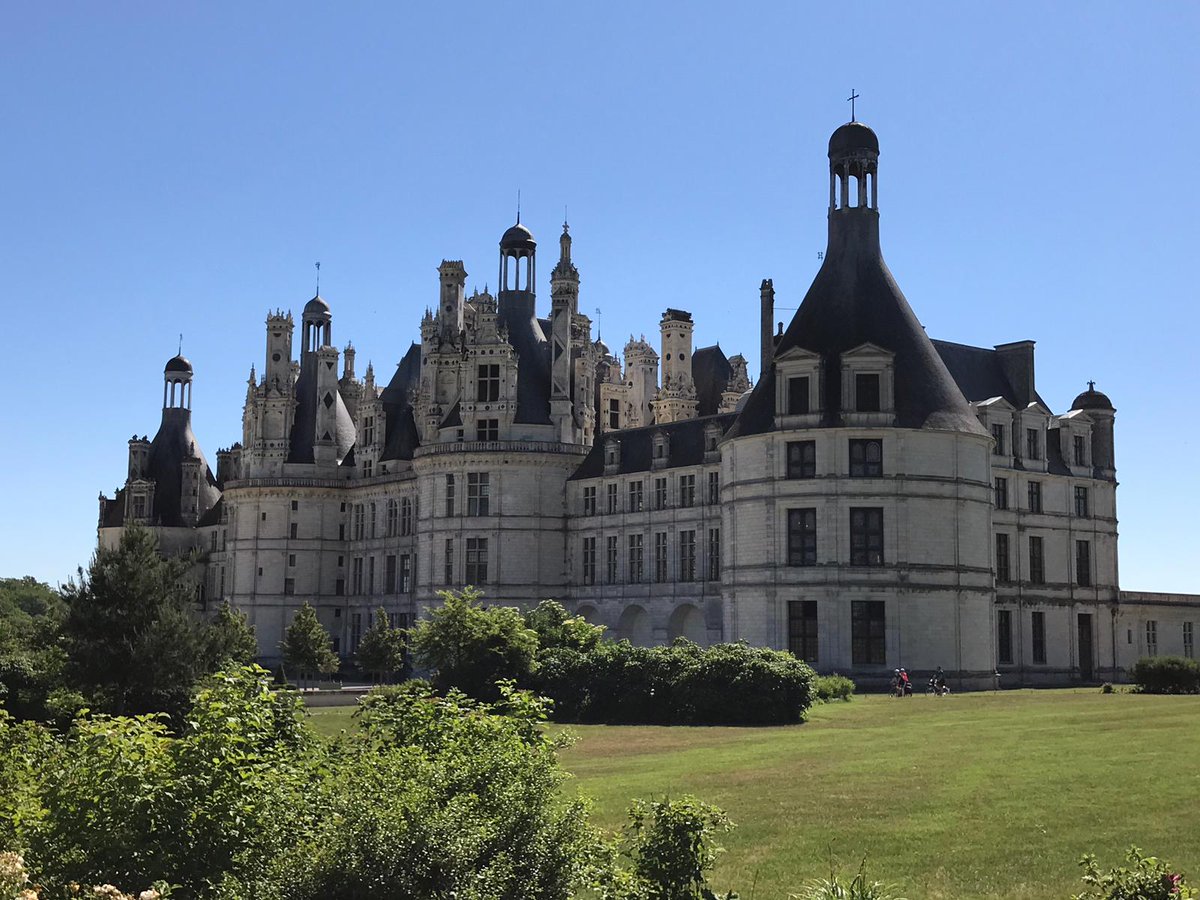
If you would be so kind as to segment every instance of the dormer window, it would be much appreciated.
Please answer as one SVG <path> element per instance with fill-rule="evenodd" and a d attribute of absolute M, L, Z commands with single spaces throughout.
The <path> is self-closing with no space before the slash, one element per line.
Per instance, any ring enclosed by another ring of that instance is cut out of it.
<path fill-rule="evenodd" d="M 705 427 L 704 445 L 706 455 L 715 454 L 718 448 L 718 444 L 721 434 L 721 430 L 719 426 L 714 423 L 710 423 Z"/>
<path fill-rule="evenodd" d="M 1026 428 L 1026 459 L 1031 460 L 1041 460 L 1041 447 L 1040 430 L 1035 428 Z"/>
<path fill-rule="evenodd" d="M 994 442 L 993 452 L 997 455 L 1006 455 L 1006 427 L 1001 423 L 992 423 L 991 430 Z"/>
<path fill-rule="evenodd" d="M 669 456 L 669 440 L 666 433 L 661 431 L 654 434 L 652 441 L 652 465 L 659 466 L 666 464 Z"/>
<path fill-rule="evenodd" d="M 1073 435 L 1073 464 L 1084 468 L 1087 464 L 1086 442 L 1086 437 L 1082 435 Z"/>
<path fill-rule="evenodd" d="M 802 415 L 810 413 L 810 378 L 806 376 L 794 376 L 787 379 L 787 415 Z"/>
<path fill-rule="evenodd" d="M 605 441 L 604 448 L 604 461 L 606 474 L 613 474 L 618 471 L 620 463 L 620 442 L 613 439 Z"/>
<path fill-rule="evenodd" d="M 876 373 L 855 375 L 855 410 L 859 412 L 881 412 L 880 399 L 880 376 Z"/>

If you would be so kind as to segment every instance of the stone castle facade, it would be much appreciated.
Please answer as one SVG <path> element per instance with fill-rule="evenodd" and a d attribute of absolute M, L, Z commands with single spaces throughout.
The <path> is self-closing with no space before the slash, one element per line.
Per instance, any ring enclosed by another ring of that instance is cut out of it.
<path fill-rule="evenodd" d="M 883 680 L 899 665 L 918 672 L 940 665 L 963 687 L 1041 683 L 1114 679 L 1146 653 L 1190 653 L 1200 599 L 1175 595 L 1122 595 L 1118 585 L 1114 407 L 1092 384 L 1060 415 L 1037 393 L 1032 340 L 980 348 L 929 339 L 883 261 L 879 240 L 878 139 L 862 122 L 837 128 L 829 143 L 829 246 L 818 274 L 790 324 L 775 331 L 773 284 L 760 285 L 761 365 L 752 384 L 746 359 L 713 346 L 694 349 L 691 313 L 668 308 L 659 320 L 659 348 L 632 336 L 618 359 L 579 311 L 580 278 L 565 223 L 550 281 L 549 316 L 538 315 L 536 241 L 519 221 L 500 240 L 498 293 L 467 293 L 464 265 L 447 259 L 438 269 L 438 301 L 388 380 L 356 375 L 354 348 L 334 348 L 331 307 L 318 295 L 302 309 L 298 360 L 291 313 L 267 315 L 263 369 L 249 371 L 240 442 L 218 452 L 215 476 L 190 428 L 192 365 L 179 355 L 166 364 L 162 424 L 154 439 L 131 439 L 126 485 L 100 503 L 99 542 L 111 546 L 130 522 L 154 527 L 166 552 L 202 551 L 200 595 L 206 605 L 225 600 L 248 614 L 269 662 L 298 606 L 310 601 L 344 657 L 352 655 L 374 609 L 384 606 L 401 625 L 415 621 L 443 589 L 477 584 L 493 602 L 528 604 L 550 596 L 634 643 L 740 640 L 790 650 L 824 670 Z"/>

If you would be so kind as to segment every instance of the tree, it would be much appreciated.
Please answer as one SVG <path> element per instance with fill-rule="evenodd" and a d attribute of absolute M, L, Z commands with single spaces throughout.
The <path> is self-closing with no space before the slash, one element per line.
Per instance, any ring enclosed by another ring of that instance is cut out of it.
<path fill-rule="evenodd" d="M 0 579 L 0 700 L 10 712 L 21 719 L 45 717 L 47 696 L 61 686 L 63 659 L 58 638 L 66 608 L 58 591 L 30 577 Z"/>
<path fill-rule="evenodd" d="M 405 643 L 402 629 L 392 627 L 385 609 L 381 606 L 376 612 L 373 624 L 363 636 L 356 655 L 359 666 L 381 681 L 388 676 L 403 670 L 405 664 L 404 655 Z"/>
<path fill-rule="evenodd" d="M 87 570 L 79 569 L 78 580 L 70 581 L 62 591 L 68 608 L 62 631 L 66 684 L 82 693 L 93 707 L 118 714 L 165 712 L 176 718 L 184 713 L 197 680 L 219 668 L 211 626 L 195 609 L 195 588 L 189 573 L 194 561 L 189 557 L 161 557 L 156 538 L 149 530 L 136 526 L 126 528 L 116 549 L 98 548 Z"/>
<path fill-rule="evenodd" d="M 601 639 L 605 630 L 604 626 L 591 625 L 581 616 L 572 616 L 558 601 L 546 599 L 524 616 L 525 626 L 537 633 L 540 651 L 562 648 L 585 651 L 594 649 Z"/>
<path fill-rule="evenodd" d="M 332 674 L 338 670 L 339 659 L 332 649 L 332 642 L 329 634 L 319 621 L 313 607 L 306 601 L 290 624 L 280 645 L 285 665 L 291 666 L 299 672 L 301 679 L 316 674 Z"/>
<path fill-rule="evenodd" d="M 244 665 L 252 663 L 258 655 L 258 644 L 254 628 L 249 623 L 245 614 L 234 610 L 227 601 L 221 607 L 210 623 L 209 636 L 209 649 L 210 657 L 215 660 L 222 669 L 230 665 Z"/>
<path fill-rule="evenodd" d="M 423 665 L 436 670 L 432 680 L 441 691 L 454 686 L 470 696 L 482 699 L 493 699 L 498 696 L 497 682 L 503 679 L 525 680 L 531 672 L 538 647 L 537 634 L 525 625 L 521 612 L 513 607 L 484 608 L 480 602 L 483 594 L 469 586 L 461 592 L 441 591 L 438 595 L 444 603 L 410 631 L 410 644 L 414 653 Z"/>

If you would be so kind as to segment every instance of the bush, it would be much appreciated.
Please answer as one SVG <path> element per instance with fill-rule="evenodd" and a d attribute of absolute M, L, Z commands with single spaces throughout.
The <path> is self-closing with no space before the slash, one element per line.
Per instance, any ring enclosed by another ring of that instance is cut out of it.
<path fill-rule="evenodd" d="M 1191 694 L 1200 693 L 1200 661 L 1178 657 L 1165 656 L 1140 659 L 1133 667 L 1131 674 L 1138 691 L 1147 693 L 1166 694 Z"/>
<path fill-rule="evenodd" d="M 815 702 L 827 703 L 836 700 L 849 702 L 856 689 L 856 684 L 849 678 L 835 673 L 830 675 L 816 675 L 813 680 L 813 694 Z"/>
<path fill-rule="evenodd" d="M 541 654 L 531 682 L 535 690 L 553 700 L 555 721 L 614 724 L 761 725 L 799 723 L 812 701 L 812 669 L 788 653 L 751 647 L 743 643 L 718 645 L 705 649 L 681 638 L 669 647 L 639 648 L 627 642 L 601 642 L 588 652 L 561 647 Z"/>
<path fill-rule="evenodd" d="M 1101 694 L 1114 694 L 1114 685 L 1110 682 L 1104 682 L 1101 687 Z"/>
<path fill-rule="evenodd" d="M 839 875 L 832 863 L 829 879 L 822 878 L 805 883 L 798 894 L 790 895 L 791 900 L 905 900 L 896 894 L 895 886 L 881 882 L 869 880 L 866 871 L 866 862 L 865 857 L 856 874 L 849 878 Z"/>
<path fill-rule="evenodd" d="M 1128 867 L 1117 867 L 1101 873 L 1094 855 L 1086 855 L 1079 861 L 1084 870 L 1083 881 L 1088 887 L 1083 893 L 1073 896 L 1072 900 L 1191 900 L 1196 897 L 1196 892 L 1185 884 L 1180 874 L 1171 872 L 1167 864 L 1154 857 L 1145 857 L 1137 847 L 1131 847 L 1127 854 Z"/>

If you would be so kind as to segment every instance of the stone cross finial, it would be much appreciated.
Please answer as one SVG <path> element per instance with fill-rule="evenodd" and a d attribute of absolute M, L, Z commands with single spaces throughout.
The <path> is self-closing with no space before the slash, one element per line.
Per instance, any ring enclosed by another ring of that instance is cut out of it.
<path fill-rule="evenodd" d="M 856 121 L 855 114 L 855 100 L 860 97 L 852 87 L 851 97 L 847 98 L 849 103 L 851 101 L 852 109 L 852 116 L 851 120 L 852 122 Z"/>
<path fill-rule="evenodd" d="M 1088 385 L 1089 391 L 1094 391 L 1095 389 L 1095 384 L 1094 380 L 1089 380 Z"/>

